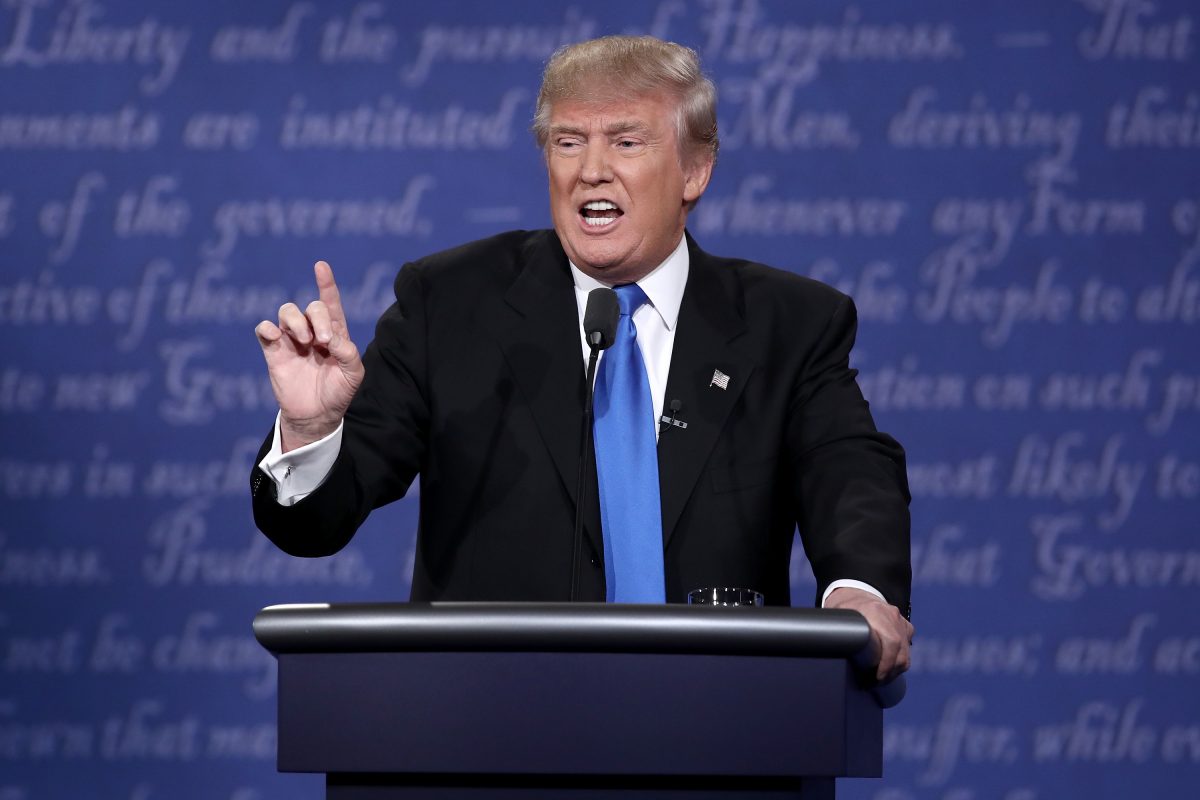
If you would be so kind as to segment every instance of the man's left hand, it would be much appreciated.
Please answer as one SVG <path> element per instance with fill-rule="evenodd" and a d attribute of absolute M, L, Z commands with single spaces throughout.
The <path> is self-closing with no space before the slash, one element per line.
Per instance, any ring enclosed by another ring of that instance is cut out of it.
<path fill-rule="evenodd" d="M 824 608 L 837 608 L 858 611 L 866 620 L 873 636 L 879 645 L 880 661 L 877 667 L 876 678 L 881 681 L 888 680 L 908 670 L 910 663 L 910 647 L 914 632 L 912 624 L 901 615 L 899 609 L 885 602 L 871 593 L 850 587 L 839 587 L 829 594 L 824 603 Z"/>

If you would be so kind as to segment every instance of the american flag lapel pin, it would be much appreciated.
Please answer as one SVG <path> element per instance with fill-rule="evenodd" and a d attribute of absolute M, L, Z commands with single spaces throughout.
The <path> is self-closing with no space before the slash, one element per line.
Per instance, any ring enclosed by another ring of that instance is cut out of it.
<path fill-rule="evenodd" d="M 710 384 L 710 388 L 714 386 L 726 391 L 731 377 L 718 369 L 714 371 Z"/>

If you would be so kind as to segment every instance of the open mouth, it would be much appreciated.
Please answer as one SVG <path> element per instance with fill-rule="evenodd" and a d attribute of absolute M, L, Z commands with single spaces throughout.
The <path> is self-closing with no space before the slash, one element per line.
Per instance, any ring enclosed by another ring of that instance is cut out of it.
<path fill-rule="evenodd" d="M 589 227 L 600 228 L 610 225 L 623 215 L 623 211 L 615 204 L 606 200 L 587 201 L 581 208 L 579 212 L 582 219 Z"/>

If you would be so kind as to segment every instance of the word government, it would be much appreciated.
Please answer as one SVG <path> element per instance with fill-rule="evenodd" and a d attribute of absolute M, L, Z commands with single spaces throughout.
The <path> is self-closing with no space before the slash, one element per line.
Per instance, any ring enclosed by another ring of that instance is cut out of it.
<path fill-rule="evenodd" d="M 170 425 L 180 426 L 206 424 L 218 413 L 266 410 L 276 405 L 272 386 L 263 376 L 250 372 L 227 372 L 215 367 L 206 366 L 202 360 L 212 350 L 212 342 L 201 337 L 187 340 L 165 340 L 159 343 L 159 351 L 164 362 L 163 379 L 164 396 L 159 407 L 162 419 Z M 217 359 L 218 364 L 228 363 Z"/>
<path fill-rule="evenodd" d="M 162 127 L 160 115 L 127 105 L 115 111 L 50 113 L 44 114 L 0 113 L 0 150 L 109 150 L 120 152 L 147 150 L 158 144 Z"/>
<path fill-rule="evenodd" d="M 1037 516 L 1031 521 L 1031 528 L 1035 541 L 1035 562 L 1038 572 L 1031 580 L 1033 595 L 1046 600 L 1061 601 L 1079 600 L 1086 592 L 1093 590 L 1108 592 L 1133 589 L 1194 589 L 1200 585 L 1200 550 L 1169 550 L 1144 547 L 1134 549 L 1115 547 L 1106 548 L 1068 542 L 1067 538 L 1085 531 L 1082 519 L 1078 514 Z"/>

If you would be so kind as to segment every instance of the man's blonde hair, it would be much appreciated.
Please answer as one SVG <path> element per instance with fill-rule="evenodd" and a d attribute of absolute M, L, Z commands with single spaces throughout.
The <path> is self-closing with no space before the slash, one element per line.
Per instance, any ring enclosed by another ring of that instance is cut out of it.
<path fill-rule="evenodd" d="M 702 72 L 697 53 L 689 48 L 649 36 L 613 35 L 558 48 L 547 64 L 537 100 L 533 129 L 539 148 L 546 148 L 553 103 L 566 100 L 602 101 L 633 97 L 664 95 L 675 102 L 675 123 L 682 157 L 698 156 L 715 160 L 719 145 L 716 112 L 716 88 Z"/>

